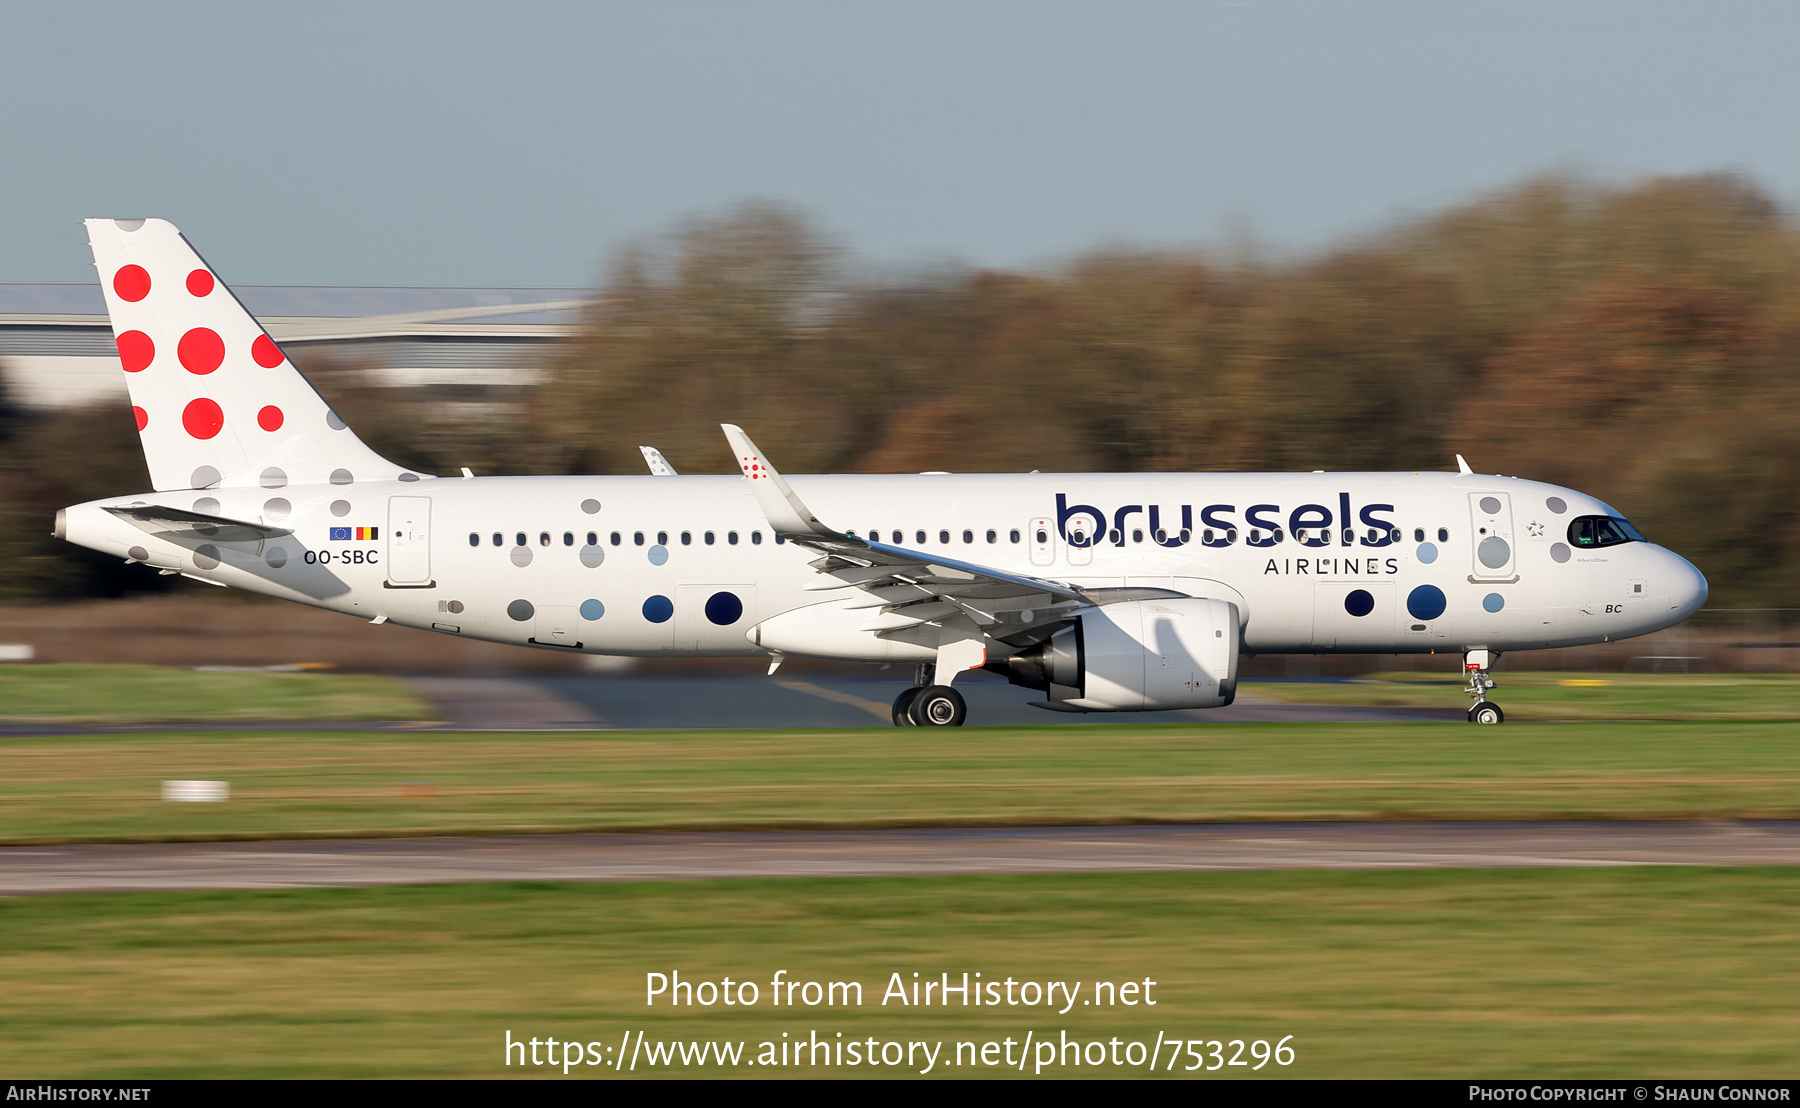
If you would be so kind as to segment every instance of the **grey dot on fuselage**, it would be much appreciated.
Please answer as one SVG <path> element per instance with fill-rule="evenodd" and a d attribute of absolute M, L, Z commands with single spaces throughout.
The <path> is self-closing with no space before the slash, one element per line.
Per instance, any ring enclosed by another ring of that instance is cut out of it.
<path fill-rule="evenodd" d="M 220 502 L 214 497 L 201 497 L 194 502 L 192 510 L 198 513 L 209 515 L 217 515 L 220 509 Z"/>
<path fill-rule="evenodd" d="M 283 470 L 277 467 L 269 467 L 261 473 L 260 480 L 262 487 L 269 489 L 276 489 L 284 487 L 287 482 L 287 476 Z"/>
<path fill-rule="evenodd" d="M 1566 544 L 1558 542 L 1552 545 L 1550 552 L 1553 560 L 1559 563 L 1566 563 L 1571 558 L 1571 550 Z"/>
<path fill-rule="evenodd" d="M 211 466 L 201 466 L 194 470 L 190 480 L 190 488 L 210 488 L 218 485 L 221 479 L 220 471 Z"/>
<path fill-rule="evenodd" d="M 326 421 L 330 429 L 335 430 L 343 430 L 347 428 L 347 423 L 333 410 L 328 410 L 326 414 Z"/>
<path fill-rule="evenodd" d="M 217 548 L 211 544 L 202 544 L 193 550 L 193 560 L 195 565 L 202 570 L 216 569 L 220 563 L 219 552 Z"/>
<path fill-rule="evenodd" d="M 331 503 L 330 510 L 332 515 L 340 518 L 348 515 L 351 510 L 351 506 L 350 502 L 343 500 L 338 500 Z"/>
<path fill-rule="evenodd" d="M 531 619 L 535 611 L 534 606 L 528 601 L 521 598 L 510 603 L 507 608 L 507 613 L 513 620 L 522 622 Z"/>
<path fill-rule="evenodd" d="M 284 498 L 272 498 L 263 505 L 263 513 L 267 519 L 278 521 L 285 520 L 292 510 L 291 502 Z"/>
<path fill-rule="evenodd" d="M 137 561 L 143 562 L 148 560 L 148 553 L 146 549 L 141 546 L 131 546 L 128 551 L 128 556 Z"/>
<path fill-rule="evenodd" d="M 265 560 L 270 567 L 276 569 L 282 568 L 288 560 L 286 551 L 281 547 L 277 546 L 269 548 L 265 555 Z"/>
<path fill-rule="evenodd" d="M 402 472 L 397 479 L 402 482 L 415 482 L 420 480 L 419 476 L 410 472 Z"/>
<path fill-rule="evenodd" d="M 349 485 L 354 482 L 354 478 L 351 472 L 346 469 L 340 468 L 334 470 L 331 474 L 329 479 L 331 484 L 336 485 Z"/>
<path fill-rule="evenodd" d="M 601 506 L 600 502 L 594 499 L 586 499 L 581 502 L 580 508 L 583 512 L 590 515 L 595 514 L 599 511 Z"/>
<path fill-rule="evenodd" d="M 140 229 L 147 220 L 140 218 L 135 219 L 114 219 L 115 226 L 118 230 L 126 232 L 134 232 Z"/>
<path fill-rule="evenodd" d="M 532 560 L 532 552 L 530 547 L 516 545 L 511 549 L 510 557 L 513 564 L 520 567 L 528 566 Z"/>

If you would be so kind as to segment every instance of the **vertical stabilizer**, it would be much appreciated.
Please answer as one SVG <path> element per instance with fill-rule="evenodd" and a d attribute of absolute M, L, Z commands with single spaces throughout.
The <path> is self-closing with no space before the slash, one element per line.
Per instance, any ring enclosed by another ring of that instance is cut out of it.
<path fill-rule="evenodd" d="M 152 481 L 156 490 L 243 486 L 276 488 L 291 484 L 345 484 L 370 480 L 416 479 L 368 449 L 315 391 L 170 222 L 156 219 L 85 220 Z"/>

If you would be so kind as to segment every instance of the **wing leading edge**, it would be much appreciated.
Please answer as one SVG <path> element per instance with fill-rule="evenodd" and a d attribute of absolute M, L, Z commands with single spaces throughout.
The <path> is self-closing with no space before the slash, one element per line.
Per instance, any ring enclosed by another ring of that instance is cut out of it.
<path fill-rule="evenodd" d="M 828 527 L 808 508 L 740 427 L 722 425 L 746 479 L 750 480 L 765 518 L 780 538 L 821 554 L 809 565 L 824 577 L 806 587 L 813 592 L 855 588 L 865 594 L 845 608 L 871 608 L 871 620 L 860 629 L 885 637 L 916 637 L 907 633 L 931 623 L 943 628 L 943 639 L 966 642 L 971 636 L 998 639 L 1026 634 L 1053 621 L 1061 610 L 1093 603 L 1091 596 L 1066 583 L 1011 573 L 990 567 L 866 539 Z"/>

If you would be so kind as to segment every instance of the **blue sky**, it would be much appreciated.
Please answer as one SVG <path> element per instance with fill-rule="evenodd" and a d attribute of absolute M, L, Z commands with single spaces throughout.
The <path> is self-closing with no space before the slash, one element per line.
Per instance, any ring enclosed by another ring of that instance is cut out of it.
<path fill-rule="evenodd" d="M 593 282 L 617 247 L 753 196 L 798 205 L 851 251 L 886 264 L 1043 265 L 1102 244 L 1207 245 L 1243 232 L 1282 250 L 1305 250 L 1538 173 L 1563 169 L 1610 177 L 1723 170 L 1748 174 L 1785 204 L 1799 197 L 1800 3 L 1564 1 L 1495 4 L 1376 2 L 853 2 L 439 3 L 12 5 L 0 26 L 0 282 L 91 280 L 81 217 L 154 214 L 176 221 L 222 274 L 236 283 L 568 286 Z"/>

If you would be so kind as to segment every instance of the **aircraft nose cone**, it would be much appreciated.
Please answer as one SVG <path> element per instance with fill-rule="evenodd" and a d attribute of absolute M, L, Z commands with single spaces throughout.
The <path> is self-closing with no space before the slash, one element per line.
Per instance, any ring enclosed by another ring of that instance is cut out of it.
<path fill-rule="evenodd" d="M 1670 602 L 1677 620 L 1689 618 L 1703 606 L 1709 594 L 1709 586 L 1703 574 L 1687 560 L 1670 552 L 1669 557 L 1672 561 L 1671 572 Z"/>

